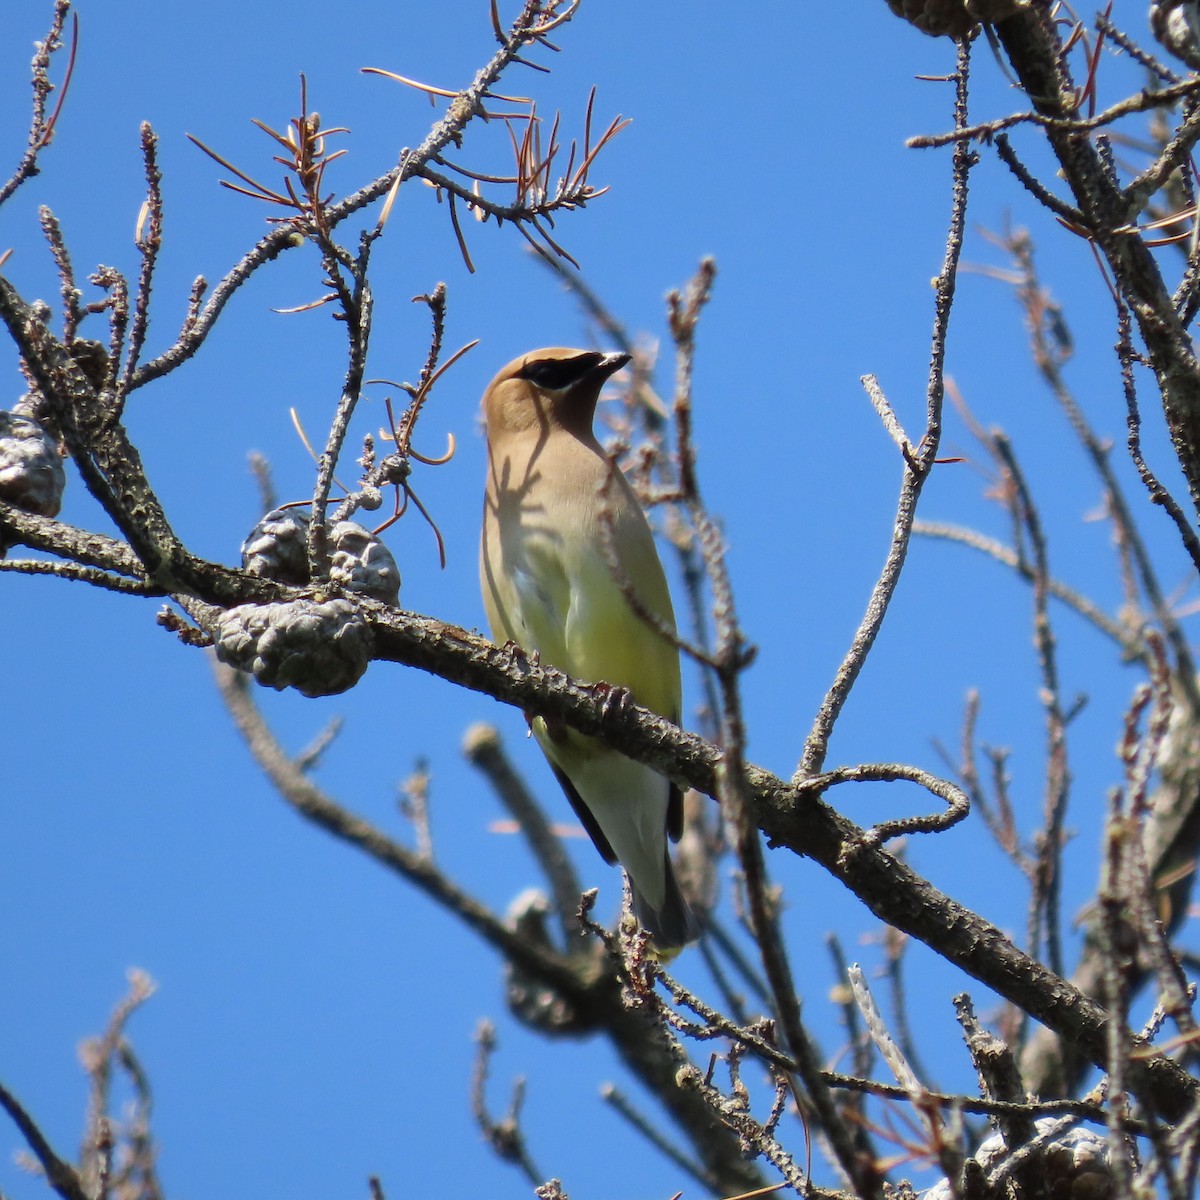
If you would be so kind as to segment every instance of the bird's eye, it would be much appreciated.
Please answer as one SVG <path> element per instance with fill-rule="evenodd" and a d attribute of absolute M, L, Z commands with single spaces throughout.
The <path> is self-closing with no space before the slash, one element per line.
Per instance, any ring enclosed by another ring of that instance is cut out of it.
<path fill-rule="evenodd" d="M 600 353 L 590 352 L 566 359 L 548 359 L 536 360 L 526 364 L 516 376 L 526 380 L 547 391 L 557 391 L 565 389 L 576 383 L 601 363 L 603 357 Z"/>

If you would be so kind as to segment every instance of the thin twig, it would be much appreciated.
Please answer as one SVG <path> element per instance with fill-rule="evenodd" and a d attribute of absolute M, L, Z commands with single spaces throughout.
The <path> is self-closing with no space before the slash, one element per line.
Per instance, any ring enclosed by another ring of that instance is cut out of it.
<path fill-rule="evenodd" d="M 553 894 L 555 910 L 567 949 L 582 948 L 578 916 L 579 898 L 582 891 L 577 874 L 560 838 L 556 836 L 544 812 L 512 765 L 504 750 L 498 731 L 488 724 L 475 724 L 465 733 L 462 744 L 464 755 L 486 778 L 497 796 L 512 815 L 539 864 Z"/>
<path fill-rule="evenodd" d="M 600 1093 L 602 1100 L 615 1111 L 660 1154 L 703 1187 L 711 1191 L 716 1191 L 716 1182 L 711 1174 L 699 1168 L 694 1158 L 667 1139 L 649 1118 L 640 1112 L 619 1088 L 609 1082 L 601 1086 Z"/>
<path fill-rule="evenodd" d="M 157 162 L 157 136 L 148 122 L 142 122 L 141 138 L 147 193 L 135 241 L 142 257 L 132 323 L 129 333 L 125 361 L 113 410 L 118 417 L 128 391 L 143 348 L 148 327 L 151 296 L 154 273 L 162 243 L 163 219 L 162 175 Z"/>
<path fill-rule="evenodd" d="M 1032 124 L 1045 129 L 1074 134 L 1087 133 L 1101 128 L 1127 116 L 1157 108 L 1173 106 L 1177 101 L 1200 91 L 1200 80 L 1187 79 L 1177 84 L 1157 90 L 1146 89 L 1089 118 L 1068 118 L 1054 117 L 1033 111 L 1027 111 L 971 126 L 956 126 L 952 132 L 910 137 L 905 143 L 911 148 L 935 148 L 989 138 L 1001 131 L 1020 124 Z"/>
<path fill-rule="evenodd" d="M 511 28 L 505 42 L 449 107 L 444 117 L 434 124 L 419 147 L 403 152 L 396 167 L 324 210 L 324 220 L 329 231 L 365 207 L 388 195 L 395 187 L 416 176 L 451 144 L 459 141 L 465 128 L 484 108 L 484 97 L 526 46 L 543 39 L 545 29 L 570 18 L 574 11 L 574 3 L 556 15 L 540 0 L 526 0 Z M 298 245 L 294 226 L 285 221 L 266 235 L 222 278 L 193 320 L 188 321 L 177 342 L 151 361 L 141 365 L 132 377 L 131 391 L 166 373 L 196 353 L 208 336 L 227 303 L 261 266 Z M 524 233 L 524 221 L 517 226 Z"/>
<path fill-rule="evenodd" d="M 0 1084 L 0 1105 L 17 1127 L 45 1173 L 47 1181 L 63 1200 L 93 1200 L 83 1187 L 80 1176 L 72 1166 L 56 1154 L 34 1120 L 7 1089 Z"/>
<path fill-rule="evenodd" d="M 52 55 L 62 47 L 62 34 L 67 14 L 70 10 L 70 0 L 56 0 L 54 16 L 49 31 L 44 39 L 37 43 L 32 70 L 33 99 L 27 147 L 14 173 L 0 188 L 0 205 L 4 204 L 23 183 L 37 173 L 38 154 L 52 141 L 73 72 L 78 44 L 78 17 L 73 15 L 72 42 L 58 103 L 48 119 L 46 115 L 46 101 L 55 87 L 48 78 Z"/>
<path fill-rule="evenodd" d="M 487 1107 L 486 1088 L 490 1065 L 497 1046 L 496 1029 L 490 1020 L 480 1021 L 476 1034 L 478 1049 L 470 1090 L 471 1110 L 485 1139 L 500 1159 L 519 1167 L 531 1184 L 536 1185 L 545 1178 L 535 1166 L 529 1154 L 520 1122 L 520 1114 L 524 1098 L 524 1078 L 519 1076 L 514 1082 L 508 1114 L 498 1120 L 492 1117 Z"/>
<path fill-rule="evenodd" d="M 952 524 L 919 519 L 913 522 L 913 533 L 920 536 L 957 542 L 979 551 L 1012 568 L 1019 577 L 1032 584 L 1035 574 L 1029 563 L 1009 547 L 974 530 Z M 1082 593 L 1051 577 L 1047 582 L 1048 593 L 1061 601 L 1116 643 L 1124 654 L 1141 661 L 1145 661 L 1146 649 L 1141 639 L 1109 616 Z"/>
<path fill-rule="evenodd" d="M 1041 931 L 1046 939 L 1047 963 L 1056 974 L 1063 973 L 1060 914 L 1061 866 L 1065 819 L 1071 778 L 1067 758 L 1066 721 L 1061 702 L 1055 635 L 1049 617 L 1047 605 L 1049 571 L 1046 542 L 1037 509 L 1008 438 L 997 430 L 990 440 L 1011 481 L 1014 509 L 1028 533 L 1033 557 L 1034 638 L 1042 678 L 1041 697 L 1046 719 L 1047 757 L 1043 827 L 1038 840 L 1038 856 L 1034 890 L 1035 912 L 1041 919 Z M 1031 944 L 1031 951 L 1037 953 L 1037 940 Z"/>
<path fill-rule="evenodd" d="M 869 600 L 865 614 L 817 714 L 793 778 L 796 783 L 822 770 L 833 728 L 873 646 L 898 583 L 908 549 L 917 503 L 938 451 L 944 390 L 944 360 L 958 266 L 964 235 L 969 172 L 977 159 L 964 138 L 954 141 L 953 168 L 953 202 L 942 268 L 938 277 L 926 409 L 926 427 L 916 454 L 904 457 L 904 473 L 888 556 Z M 955 108 L 955 130 L 966 128 L 969 57 L 969 44 L 960 42 Z"/>

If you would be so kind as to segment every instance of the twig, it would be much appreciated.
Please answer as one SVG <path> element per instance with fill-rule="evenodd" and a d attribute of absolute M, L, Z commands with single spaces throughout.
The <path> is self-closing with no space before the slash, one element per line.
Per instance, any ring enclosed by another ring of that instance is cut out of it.
<path fill-rule="evenodd" d="M 1126 1087 L 1134 1046 L 1127 1027 L 1130 993 L 1128 980 L 1130 951 L 1137 941 L 1128 915 L 1123 883 L 1125 844 L 1132 831 L 1121 810 L 1120 797 L 1113 793 L 1105 829 L 1104 857 L 1098 899 L 1100 914 L 1097 932 L 1102 954 L 1102 1000 L 1114 1018 L 1108 1027 L 1106 1076 L 1110 1146 L 1119 1148 L 1124 1138 L 1126 1119 L 1130 1102 Z M 1127 1192 L 1129 1180 L 1125 1177 L 1123 1190 Z"/>
<path fill-rule="evenodd" d="M 963 1156 L 961 1148 L 943 1136 L 940 1113 L 926 1102 L 926 1089 L 921 1083 L 900 1048 L 891 1036 L 875 1003 L 863 972 L 856 963 L 849 967 L 848 977 L 857 1006 L 862 1015 L 870 1038 L 907 1096 L 916 1117 L 921 1121 L 925 1131 L 927 1145 L 935 1148 L 939 1164 L 949 1179 L 958 1179 L 962 1168 Z"/>
<path fill-rule="evenodd" d="M 245 676 L 213 659 L 213 668 L 220 693 L 248 747 L 285 802 L 306 819 L 354 846 L 399 874 L 456 917 L 506 957 L 569 991 L 579 991 L 580 979 L 563 958 L 516 936 L 497 915 L 452 883 L 428 859 L 390 839 L 331 800 L 284 754 L 250 697 Z"/>
<path fill-rule="evenodd" d="M 315 236 L 323 252 L 323 262 L 327 278 L 334 283 L 348 337 L 348 360 L 341 395 L 327 436 L 325 448 L 318 461 L 318 469 L 312 496 L 312 517 L 307 532 L 310 577 L 317 583 L 328 578 L 329 564 L 326 546 L 326 507 L 351 420 L 360 398 L 366 369 L 373 314 L 373 294 L 367 277 L 371 247 L 379 235 L 379 230 L 364 230 L 361 235 L 358 257 L 349 264 L 353 286 L 348 286 L 343 280 L 341 249 L 324 230 L 324 219 L 314 220 Z"/>
<path fill-rule="evenodd" d="M 822 1193 L 812 1188 L 807 1176 L 798 1166 L 793 1158 L 773 1136 L 740 1105 L 729 1103 L 719 1090 L 704 1078 L 694 1066 L 679 1071 L 680 1086 L 693 1088 L 700 1093 L 714 1110 L 720 1112 L 725 1123 L 736 1132 L 746 1145 L 752 1147 L 765 1157 L 783 1176 L 789 1186 L 799 1195 L 816 1197 Z"/>
<path fill-rule="evenodd" d="M 920 536 L 952 541 L 971 547 L 1011 568 L 1026 582 L 1034 582 L 1034 572 L 1029 563 L 1009 547 L 974 530 L 952 524 L 919 519 L 913 522 L 913 533 Z M 1056 579 L 1051 578 L 1046 581 L 1047 592 L 1061 601 L 1115 642 L 1124 653 L 1141 661 L 1145 661 L 1145 644 L 1081 593 Z"/>
<path fill-rule="evenodd" d="M 1041 697 L 1046 719 L 1047 757 L 1043 827 L 1038 844 L 1037 867 L 1034 883 L 1034 913 L 1041 917 L 1041 927 L 1046 940 L 1048 966 L 1058 975 L 1063 972 L 1060 919 L 1061 865 L 1064 827 L 1071 779 L 1067 759 L 1066 720 L 1062 708 L 1057 665 L 1056 642 L 1047 607 L 1049 573 L 1046 544 L 1039 516 L 1009 439 L 997 430 L 991 439 L 996 454 L 1012 481 L 1014 513 L 1027 530 L 1033 555 L 1034 637 L 1042 679 Z M 1032 941 L 1031 950 L 1036 953 L 1038 941 Z"/>
<path fill-rule="evenodd" d="M 45 1173 L 48 1183 L 63 1200 L 93 1200 L 83 1187 L 80 1176 L 72 1166 L 56 1154 L 35 1122 L 20 1104 L 12 1093 L 0 1084 L 0 1105 L 17 1127 Z"/>
<path fill-rule="evenodd" d="M 114 414 L 119 417 L 124 400 L 128 393 L 143 347 L 148 327 L 152 284 L 163 234 L 163 201 L 161 189 L 162 176 L 157 161 L 157 137 L 148 122 L 142 122 L 141 141 L 147 190 L 135 240 L 141 256 L 141 265 L 132 321 L 126 351 L 126 358 L 114 403 Z"/>
<path fill-rule="evenodd" d="M 1020 18 L 998 23 L 996 32 L 1025 92 L 1038 110 L 1048 142 L 1087 221 L 1087 229 L 1076 230 L 1092 240 L 1112 279 L 1114 293 L 1124 296 L 1136 320 L 1162 396 L 1164 414 L 1194 507 L 1200 504 L 1200 432 L 1192 418 L 1200 391 L 1200 375 L 1191 339 L 1180 322 L 1154 254 L 1137 229 L 1128 225 L 1128 205 L 1111 166 L 1111 158 L 1101 141 L 1079 136 L 1069 111 L 1076 102 L 1068 64 L 1060 53 L 1054 24 L 1027 13 Z M 1163 98 L 1181 99 L 1200 84 L 1194 77 L 1178 87 L 1142 93 L 1101 114 L 1099 121 L 1159 104 Z"/>
<path fill-rule="evenodd" d="M 969 814 L 970 804 L 966 793 L 955 784 L 911 765 L 894 763 L 868 763 L 838 768 L 807 778 L 797 786 L 797 796 L 819 796 L 832 787 L 847 783 L 909 781 L 917 784 L 946 803 L 947 812 L 922 816 L 892 819 L 873 826 L 861 834 L 865 845 L 881 845 L 894 838 L 914 833 L 942 832 L 956 825 Z"/>
<path fill-rule="evenodd" d="M 908 993 L 905 983 L 904 966 L 910 938 L 888 926 L 883 932 L 883 939 L 886 952 L 886 969 L 891 992 L 892 1021 L 895 1031 L 895 1039 L 901 1052 L 912 1068 L 917 1077 L 927 1080 L 931 1078 L 923 1064 L 913 1035 L 909 1017 Z"/>
<path fill-rule="evenodd" d="M 953 144 L 957 145 L 978 139 L 986 140 L 1001 131 L 1025 123 L 1067 134 L 1081 134 L 1099 129 L 1125 117 L 1156 108 L 1172 106 L 1179 100 L 1194 94 L 1200 89 L 1200 80 L 1187 79 L 1177 84 L 1157 90 L 1146 89 L 1089 118 L 1067 118 L 1050 116 L 1036 111 L 1027 111 L 971 126 L 956 126 L 952 132 L 910 137 L 905 144 L 911 148 L 937 148 Z"/>
<path fill-rule="evenodd" d="M 858 964 L 851 964 L 848 969 L 848 979 L 854 995 L 856 1005 L 863 1018 L 866 1028 L 871 1040 L 911 1102 L 919 1109 L 924 1089 L 896 1043 L 889 1033 L 872 996 L 864 974 Z"/>
<path fill-rule="evenodd" d="M 906 557 L 919 495 L 935 460 L 940 439 L 944 378 L 943 374 L 946 342 L 965 227 L 968 175 L 976 160 L 965 139 L 954 141 L 953 170 L 953 203 L 942 268 L 938 277 L 926 409 L 926 428 L 916 455 L 904 458 L 904 474 L 888 556 L 869 600 L 865 614 L 817 714 L 793 778 L 798 783 L 822 769 L 833 728 L 874 643 L 896 589 Z M 955 128 L 960 131 L 966 127 L 969 62 L 969 44 L 960 42 L 955 107 Z"/>
<path fill-rule="evenodd" d="M 429 800 L 430 776 L 427 761 L 419 759 L 410 775 L 399 783 L 399 806 L 402 813 L 413 827 L 415 835 L 417 852 L 423 859 L 431 862 L 435 859 L 430 821 Z"/>
<path fill-rule="evenodd" d="M 876 1058 L 874 1044 L 861 1025 L 859 1008 L 855 1002 L 853 990 L 841 982 L 848 980 L 850 968 L 837 935 L 827 934 L 826 943 L 832 957 L 838 982 L 834 996 L 846 1027 L 854 1072 L 857 1077 L 864 1079 L 869 1076 Z M 860 1100 L 855 1109 L 861 1117 L 863 1110 Z"/>
<path fill-rule="evenodd" d="M 1007 1044 L 987 1031 L 978 1023 L 970 996 L 964 993 L 954 997 L 956 1017 L 962 1027 L 967 1047 L 979 1077 L 985 1098 L 1020 1106 L 1027 1098 L 1016 1062 Z M 1031 1114 L 1018 1108 L 997 1118 L 1006 1145 L 1011 1150 L 1029 1143 L 1035 1135 L 1035 1126 Z"/>
<path fill-rule="evenodd" d="M 154 994 L 155 984 L 145 972 L 132 969 L 129 973 L 130 990 L 116 1007 L 103 1034 L 84 1043 L 80 1052 L 90 1083 L 85 1139 L 81 1155 L 80 1178 L 86 1191 L 94 1196 L 106 1197 L 112 1178 L 116 1143 L 115 1122 L 110 1113 L 113 1064 L 130 1061 L 132 1052 L 125 1053 L 125 1028 L 132 1014 Z M 146 1166 L 149 1170 L 145 1192 L 148 1200 L 157 1189 L 152 1166 L 153 1156 L 151 1151 L 150 1158 L 121 1163 L 119 1170 L 123 1173 L 126 1167 L 133 1171 Z M 149 1095 L 144 1079 L 134 1078 L 135 1090 Z M 148 1110 L 143 1107 L 138 1121 L 143 1124 L 148 1118 Z M 149 1137 L 144 1128 L 141 1135 Z"/>
<path fill-rule="evenodd" d="M 13 536 L 22 545 L 66 558 L 81 566 L 91 566 L 108 573 L 124 575 L 140 583 L 147 582 L 141 563 L 126 543 L 49 518 L 28 512 L 0 501 L 0 528 Z"/>
<path fill-rule="evenodd" d="M 997 155 L 1017 179 L 1036 200 L 1049 210 L 1057 215 L 1069 226 L 1083 227 L 1086 222 L 1080 210 L 1064 201 L 1043 185 L 1024 165 L 1014 151 L 1008 138 L 1003 134 L 997 134 L 995 141 L 995 148 Z"/>
<path fill-rule="evenodd" d="M 33 100 L 27 147 L 14 173 L 0 188 L 0 206 L 26 181 L 37 172 L 37 162 L 40 151 L 52 141 L 73 72 L 78 44 L 78 17 L 73 15 L 72 38 L 70 51 L 58 102 L 49 118 L 46 117 L 46 102 L 54 87 L 49 78 L 49 71 L 52 55 L 62 47 L 62 34 L 67 14 L 70 10 L 70 0 L 56 0 L 53 21 L 45 38 L 37 44 L 32 70 Z"/>
<path fill-rule="evenodd" d="M 395 187 L 412 178 L 453 143 L 458 143 L 464 130 L 484 106 L 484 98 L 510 64 L 520 60 L 520 51 L 534 42 L 542 41 L 546 30 L 571 17 L 575 4 L 555 15 L 539 0 L 526 0 L 505 42 L 450 106 L 443 118 L 434 124 L 419 147 L 402 153 L 396 167 L 325 210 L 323 219 L 330 230 L 366 206 L 388 195 Z M 217 284 L 205 305 L 188 321 L 177 342 L 151 361 L 140 365 L 131 382 L 131 391 L 170 371 L 197 352 L 208 336 L 228 301 L 245 284 L 258 268 L 298 245 L 293 225 L 284 222 L 262 238 Z M 517 225 L 524 232 L 524 222 Z"/>
<path fill-rule="evenodd" d="M 861 381 L 885 429 L 906 460 L 915 455 L 916 449 L 909 439 L 875 376 L 869 374 L 861 377 Z"/>
<path fill-rule="evenodd" d="M 1096 28 L 1119 46 L 1137 62 L 1155 75 L 1165 84 L 1169 86 L 1180 82 L 1179 76 L 1173 71 L 1166 67 L 1112 23 L 1108 15 L 1101 13 L 1096 18 Z"/>
<path fill-rule="evenodd" d="M 8 571 L 21 574 L 52 576 L 67 580 L 85 583 L 107 590 L 124 594 L 150 597 L 167 595 L 166 590 L 145 580 L 134 579 L 112 574 L 102 569 L 69 562 L 49 562 L 31 559 L 0 560 L 0 571 Z"/>
<path fill-rule="evenodd" d="M 697 533 L 712 591 L 716 646 L 711 659 L 720 692 L 720 742 L 724 751 L 717 773 L 717 796 L 726 823 L 733 831 L 734 847 L 745 883 L 751 928 L 759 950 L 778 1020 L 806 1093 L 808 1105 L 791 1073 L 787 1076 L 800 1113 L 810 1107 L 829 1140 L 841 1172 L 866 1197 L 876 1196 L 881 1182 L 872 1153 L 861 1130 L 851 1128 L 838 1111 L 820 1075 L 819 1056 L 803 1024 L 789 961 L 768 879 L 759 830 L 749 816 L 745 776 L 745 739 L 739 679 L 751 659 L 739 626 L 720 533 L 702 508 L 691 438 L 691 406 L 696 328 L 715 279 L 715 263 L 705 259 L 685 294 L 673 293 L 667 298 L 670 327 L 676 347 L 676 381 L 674 405 L 680 497 Z M 772 1141 L 764 1131 L 757 1132 L 764 1146 Z"/>
<path fill-rule="evenodd" d="M 1144 690 L 1150 713 L 1144 734 L 1138 736 L 1137 721 L 1144 704 L 1134 703 L 1128 712 L 1121 754 L 1126 764 L 1124 869 L 1121 879 L 1130 917 L 1138 929 L 1138 942 L 1156 975 L 1163 1011 L 1175 1021 L 1184 1043 L 1192 1045 L 1191 1058 L 1197 1053 L 1200 1031 L 1192 1012 L 1187 980 L 1173 951 L 1157 911 L 1157 886 L 1148 866 L 1145 850 L 1145 825 L 1155 817 L 1148 801 L 1150 782 L 1170 726 L 1172 710 L 1172 675 L 1162 643 L 1157 637 L 1150 642 L 1154 654 L 1151 687 Z"/>
<path fill-rule="evenodd" d="M 1026 314 L 1035 361 L 1105 487 L 1109 506 L 1123 546 L 1127 547 L 1137 568 L 1138 578 L 1159 624 L 1164 629 L 1175 653 L 1181 673 L 1190 679 L 1196 674 L 1188 643 L 1166 602 L 1149 553 L 1137 527 L 1123 488 L 1112 466 L 1109 447 L 1094 433 L 1062 374 L 1062 353 L 1055 350 L 1059 340 L 1047 325 L 1057 328 L 1061 320 L 1037 277 L 1032 244 L 1026 234 L 1016 234 L 1004 243 L 1014 258 L 1021 277 L 1019 297 Z M 1118 302 L 1118 354 L 1126 400 L 1130 453 L 1152 497 L 1171 514 L 1196 567 L 1200 571 L 1200 543 L 1179 509 L 1143 463 L 1140 445 L 1140 419 L 1132 370 L 1136 356 L 1132 347 L 1129 306 L 1123 299 Z M 1188 693 L 1200 713 L 1200 694 L 1193 686 Z"/>
<path fill-rule="evenodd" d="M 524 1099 L 525 1082 L 522 1076 L 514 1081 L 509 1110 L 505 1116 L 497 1120 L 489 1114 L 486 1098 L 486 1088 L 491 1060 L 496 1050 L 497 1042 L 495 1027 L 490 1020 L 482 1020 L 477 1028 L 476 1037 L 478 1048 L 470 1093 L 471 1110 L 485 1139 L 499 1158 L 518 1167 L 532 1184 L 536 1185 L 545 1178 L 532 1162 L 520 1124 L 520 1113 Z"/>
<path fill-rule="evenodd" d="M 1125 187 L 1123 195 L 1127 208 L 1127 220 L 1132 223 L 1143 210 L 1153 195 L 1163 187 L 1167 180 L 1187 159 L 1200 137 L 1200 108 L 1194 108 L 1176 130 L 1174 136 L 1162 150 L 1157 159 Z"/>
<path fill-rule="evenodd" d="M 555 909 L 567 949 L 581 948 L 578 906 L 582 889 L 573 866 L 560 838 L 556 836 L 542 809 L 515 770 L 505 751 L 498 732 L 494 727 L 483 723 L 470 726 L 463 738 L 462 747 L 464 755 L 486 778 L 497 796 L 513 816 L 539 864 L 553 893 Z"/>
<path fill-rule="evenodd" d="M 710 1173 L 698 1168 L 694 1159 L 665 1137 L 645 1115 L 639 1112 L 626 1096 L 614 1084 L 606 1083 L 600 1087 L 601 1098 L 613 1109 L 659 1153 L 703 1187 L 711 1191 L 717 1191 L 716 1181 Z"/>
<path fill-rule="evenodd" d="M 1118 310 L 1118 342 L 1117 347 L 1127 411 L 1127 444 L 1131 458 L 1149 495 L 1151 502 L 1162 507 L 1175 525 L 1184 547 L 1197 571 L 1200 572 L 1200 541 L 1179 504 L 1145 462 L 1141 442 L 1141 418 L 1133 369 L 1137 358 L 1132 345 L 1130 312 L 1123 303 Z M 1138 543 L 1135 551 L 1143 583 L 1156 614 L 1172 643 L 1182 671 L 1194 674 L 1187 642 L 1174 619 L 1163 620 L 1164 613 L 1169 617 L 1169 609 L 1165 604 L 1148 556 Z"/>
<path fill-rule="evenodd" d="M 39 207 L 39 222 L 58 269 L 63 309 L 63 342 L 69 345 L 74 343 L 82 314 L 80 308 L 81 293 L 76 280 L 70 256 L 58 219 L 48 206 Z"/>

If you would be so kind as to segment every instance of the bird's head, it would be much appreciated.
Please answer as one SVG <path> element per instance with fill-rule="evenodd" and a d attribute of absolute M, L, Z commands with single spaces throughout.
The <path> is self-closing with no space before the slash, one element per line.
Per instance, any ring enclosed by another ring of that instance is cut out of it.
<path fill-rule="evenodd" d="M 484 410 L 490 439 L 535 428 L 560 427 L 581 435 L 590 434 L 597 400 L 604 382 L 631 360 L 628 354 L 553 347 L 528 352 L 511 361 L 492 380 L 484 394 Z"/>

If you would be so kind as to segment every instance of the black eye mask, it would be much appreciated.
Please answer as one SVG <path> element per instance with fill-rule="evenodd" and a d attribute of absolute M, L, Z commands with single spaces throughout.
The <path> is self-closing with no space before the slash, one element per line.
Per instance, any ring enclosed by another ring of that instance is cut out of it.
<path fill-rule="evenodd" d="M 590 352 L 566 359 L 543 359 L 530 362 L 518 372 L 517 377 L 527 380 L 547 391 L 557 391 L 565 389 L 578 382 L 600 365 L 604 356 L 596 352 Z"/>

